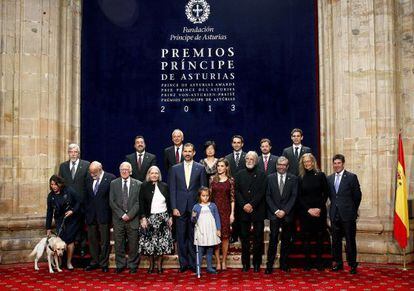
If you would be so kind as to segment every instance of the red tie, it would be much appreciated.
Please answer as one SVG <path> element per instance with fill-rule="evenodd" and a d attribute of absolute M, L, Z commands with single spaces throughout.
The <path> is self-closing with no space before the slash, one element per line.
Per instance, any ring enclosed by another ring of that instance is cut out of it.
<path fill-rule="evenodd" d="M 176 163 L 178 164 L 180 161 L 179 151 L 179 147 L 177 147 L 176 154 L 175 155 Z"/>
<path fill-rule="evenodd" d="M 265 172 L 267 172 L 268 164 L 268 158 L 266 155 L 264 158 L 264 166 Z"/>

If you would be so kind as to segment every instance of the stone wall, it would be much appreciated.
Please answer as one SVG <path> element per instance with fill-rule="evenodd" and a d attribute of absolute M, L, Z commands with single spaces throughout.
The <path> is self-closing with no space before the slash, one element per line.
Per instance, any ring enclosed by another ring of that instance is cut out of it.
<path fill-rule="evenodd" d="M 319 54 L 322 170 L 331 174 L 331 155 L 340 152 L 346 155 L 346 167 L 358 175 L 361 182 L 363 197 L 358 225 L 359 261 L 384 262 L 401 262 L 400 251 L 392 238 L 392 226 L 397 150 L 397 135 L 401 128 L 404 139 L 407 172 L 410 194 L 414 186 L 414 46 L 413 42 L 414 26 L 414 0 L 347 0 L 318 0 L 319 34 Z M 0 263 L 26 261 L 28 250 L 44 232 L 44 220 L 49 176 L 55 173 L 60 162 L 66 159 L 66 145 L 71 142 L 79 142 L 80 112 L 80 38 L 81 0 L 0 0 L 0 58 L 0 218 Z M 409 259 L 413 261 L 412 242 L 409 249 Z"/>
<path fill-rule="evenodd" d="M 373 1 L 349 0 L 351 1 L 319 1 L 319 30 L 321 126 L 322 167 L 326 172 L 331 173 L 331 157 L 336 153 L 343 153 L 346 157 L 346 168 L 357 174 L 360 180 L 363 194 L 358 225 L 358 239 L 359 261 L 401 261 L 401 251 L 392 238 L 395 182 L 397 155 L 397 136 L 401 127 L 406 147 L 407 175 L 410 181 L 412 164 L 413 130 L 407 123 L 412 122 L 413 112 L 412 108 L 413 89 L 413 45 L 412 41 L 413 27 L 413 1 Z M 413 259 L 411 243 L 409 250 L 410 254 L 409 259 Z M 410 73 L 400 67 L 411 68 Z"/>
<path fill-rule="evenodd" d="M 0 62 L 1 77 L 0 82 L 0 239 L 0 263 L 26 260 L 25 253 L 18 250 L 28 249 L 39 236 L 44 234 L 44 221 L 49 177 L 57 171 L 58 163 L 67 158 L 66 147 L 69 142 L 79 142 L 80 80 L 80 2 L 63 0 L 0 0 L 0 29 L 1 33 Z"/>

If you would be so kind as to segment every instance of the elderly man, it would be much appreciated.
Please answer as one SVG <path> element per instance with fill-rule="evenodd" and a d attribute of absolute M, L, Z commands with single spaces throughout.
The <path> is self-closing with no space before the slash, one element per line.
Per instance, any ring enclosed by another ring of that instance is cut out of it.
<path fill-rule="evenodd" d="M 142 183 L 138 180 L 134 179 L 130 176 L 132 172 L 132 168 L 131 164 L 127 162 L 123 162 L 119 168 L 121 177 L 118 178 L 112 181 L 110 187 L 110 206 L 112 209 L 112 215 L 115 244 L 115 251 L 116 273 L 120 273 L 125 269 L 127 265 L 131 274 L 136 273 L 139 261 L 138 244 L 138 239 L 139 217 L 138 213 L 139 209 L 139 194 Z M 126 251 L 125 250 L 126 241 L 128 241 L 128 262 L 125 256 Z"/>
<path fill-rule="evenodd" d="M 65 180 L 65 185 L 70 187 L 75 190 L 78 200 L 81 204 L 80 213 L 81 217 L 80 220 L 81 224 L 77 235 L 76 240 L 80 242 L 81 248 L 80 252 L 82 256 L 87 252 L 85 251 L 87 243 L 86 238 L 87 236 L 83 226 L 84 224 L 84 201 L 87 192 L 86 187 L 88 176 L 88 171 L 90 163 L 87 161 L 80 159 L 80 146 L 74 143 L 73 144 L 69 144 L 68 149 L 69 160 L 64 162 L 60 164 L 59 171 L 59 175 Z"/>
<path fill-rule="evenodd" d="M 270 222 L 270 235 L 268 251 L 267 266 L 265 273 L 270 275 L 273 271 L 273 267 L 276 254 L 277 243 L 279 238 L 279 229 L 282 228 L 280 259 L 280 269 L 286 272 L 290 270 L 287 262 L 290 244 L 292 235 L 291 228 L 293 216 L 293 210 L 298 193 L 298 180 L 296 176 L 286 172 L 289 166 L 289 162 L 287 158 L 283 156 L 278 158 L 276 167 L 278 172 L 268 176 L 268 181 L 266 193 L 267 211 Z"/>
<path fill-rule="evenodd" d="M 184 136 L 183 132 L 179 129 L 175 129 L 172 133 L 172 139 L 173 145 L 169 147 L 167 147 L 164 151 L 164 161 L 165 169 L 168 173 L 172 166 L 181 162 L 185 159 L 184 158 L 182 154 L 183 150 L 183 146 Z"/>
<path fill-rule="evenodd" d="M 114 175 L 110 173 L 104 172 L 102 164 L 94 160 L 90 165 L 89 168 L 90 177 L 87 182 L 87 194 L 85 198 L 85 221 L 88 226 L 88 232 L 89 248 L 91 256 L 91 262 L 85 269 L 85 271 L 90 271 L 101 267 L 103 272 L 108 272 L 108 268 L 110 249 L 110 234 L 111 212 L 109 202 L 110 182 L 115 179 Z"/>
<path fill-rule="evenodd" d="M 253 252 L 253 260 L 254 272 L 259 272 L 263 253 L 263 243 L 265 208 L 266 174 L 257 168 L 258 158 L 257 152 L 249 151 L 245 157 L 245 161 L 246 169 L 240 170 L 235 177 L 235 190 L 236 216 L 240 223 L 240 234 L 242 249 L 242 256 L 243 272 L 247 272 L 250 267 L 250 242 L 249 237 L 252 224 L 254 231 Z"/>
<path fill-rule="evenodd" d="M 137 135 L 135 139 L 134 147 L 136 151 L 133 153 L 126 156 L 125 160 L 132 165 L 132 177 L 142 182 L 144 182 L 148 169 L 152 166 L 156 165 L 156 156 L 146 151 L 146 144 L 143 136 Z"/>

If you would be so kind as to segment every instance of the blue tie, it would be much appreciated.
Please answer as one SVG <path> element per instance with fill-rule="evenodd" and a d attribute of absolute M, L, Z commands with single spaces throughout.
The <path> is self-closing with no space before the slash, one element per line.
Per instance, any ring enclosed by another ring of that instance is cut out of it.
<path fill-rule="evenodd" d="M 335 180 L 334 184 L 335 192 L 338 193 L 338 191 L 340 183 L 340 174 L 336 174 Z"/>
<path fill-rule="evenodd" d="M 98 191 L 99 185 L 99 178 L 97 178 L 95 186 L 93 190 L 94 195 L 96 195 Z"/>

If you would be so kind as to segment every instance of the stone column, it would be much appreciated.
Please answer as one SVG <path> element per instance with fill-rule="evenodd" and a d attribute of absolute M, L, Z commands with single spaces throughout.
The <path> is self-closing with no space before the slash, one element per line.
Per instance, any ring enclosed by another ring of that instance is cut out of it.
<path fill-rule="evenodd" d="M 0 82 L 1 106 L 0 117 L 0 263 L 25 261 L 27 253 L 20 250 L 30 248 L 37 239 L 45 234 L 44 230 L 46 206 L 46 198 L 49 191 L 48 178 L 57 171 L 57 165 L 66 158 L 66 147 L 69 142 L 79 142 L 80 114 L 80 22 L 81 1 L 55 0 L 0 0 L 0 29 L 1 33 L 0 62 L 1 77 Z"/>
<path fill-rule="evenodd" d="M 397 85 L 399 81 L 398 44 L 398 16 L 394 1 L 363 0 L 338 1 L 318 0 L 319 24 L 320 92 L 322 169 L 331 174 L 331 157 L 336 153 L 343 153 L 346 158 L 346 168 L 358 175 L 363 193 L 363 199 L 361 204 L 357 238 L 359 261 L 382 262 L 395 262 L 401 259 L 400 252 L 392 237 L 395 181 L 397 154 L 397 137 L 401 124 L 399 114 L 400 105 Z"/>

